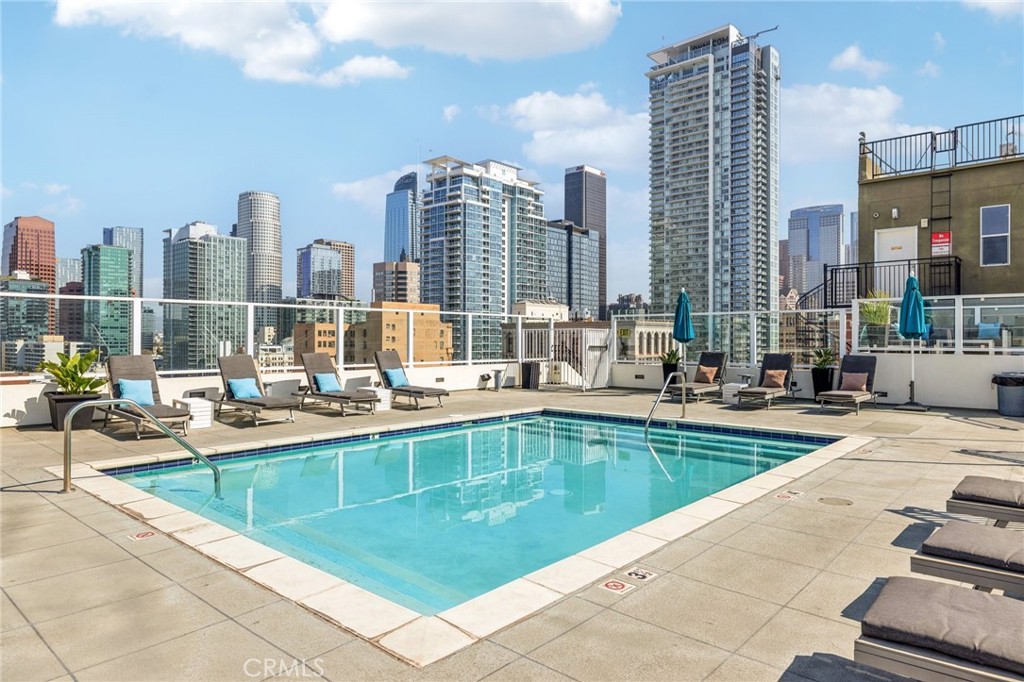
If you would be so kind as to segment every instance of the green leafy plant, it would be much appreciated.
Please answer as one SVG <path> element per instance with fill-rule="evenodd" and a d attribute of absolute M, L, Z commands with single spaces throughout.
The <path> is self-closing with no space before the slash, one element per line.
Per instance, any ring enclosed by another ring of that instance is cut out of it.
<path fill-rule="evenodd" d="M 812 352 L 813 358 L 813 367 L 821 369 L 827 369 L 835 366 L 837 358 L 837 352 L 832 346 L 815 348 Z"/>
<path fill-rule="evenodd" d="M 86 376 L 99 357 L 99 351 L 95 348 L 84 355 L 76 353 L 70 357 L 63 353 L 58 353 L 58 361 L 43 361 L 35 369 L 49 373 L 59 388 L 61 393 L 73 395 L 98 393 L 98 389 L 106 383 L 106 379 Z"/>
<path fill-rule="evenodd" d="M 865 324 L 885 326 L 890 324 L 892 311 L 890 303 L 885 300 L 868 300 L 860 303 L 860 319 Z M 885 299 L 890 298 L 889 294 L 883 291 L 869 291 L 867 299 Z"/>
<path fill-rule="evenodd" d="M 673 348 L 661 354 L 661 359 L 663 364 L 670 364 L 675 365 L 679 363 L 680 359 L 680 355 L 677 348 Z"/>

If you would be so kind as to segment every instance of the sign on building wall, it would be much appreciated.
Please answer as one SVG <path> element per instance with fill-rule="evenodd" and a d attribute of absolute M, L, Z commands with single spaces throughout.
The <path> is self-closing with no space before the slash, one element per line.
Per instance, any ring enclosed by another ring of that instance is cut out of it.
<path fill-rule="evenodd" d="M 931 254 L 933 257 L 938 256 L 946 256 L 951 254 L 951 242 L 952 232 L 936 232 L 931 234 Z"/>

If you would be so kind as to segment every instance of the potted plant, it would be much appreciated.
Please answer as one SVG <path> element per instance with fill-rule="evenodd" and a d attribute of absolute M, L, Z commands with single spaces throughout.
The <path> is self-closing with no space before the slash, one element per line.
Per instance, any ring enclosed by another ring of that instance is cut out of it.
<path fill-rule="evenodd" d="M 677 348 L 674 347 L 660 355 L 663 366 L 663 382 L 668 380 L 670 374 L 679 370 L 680 355 Z M 680 383 L 677 377 L 676 383 Z"/>
<path fill-rule="evenodd" d="M 889 301 L 883 300 L 868 300 L 860 303 L 860 319 L 863 326 L 861 337 L 861 342 L 868 347 L 886 345 L 887 334 L 892 320 L 892 309 Z M 868 292 L 867 299 L 885 299 L 890 297 L 885 291 L 873 291 Z"/>
<path fill-rule="evenodd" d="M 63 353 L 58 353 L 58 361 L 43 361 L 35 369 L 49 373 L 59 390 L 42 393 L 48 400 L 52 426 L 54 430 L 63 431 L 66 414 L 75 406 L 83 402 L 100 398 L 98 389 L 106 383 L 105 379 L 85 376 L 99 357 L 99 349 L 94 349 L 83 355 L 76 353 L 70 357 Z M 74 430 L 90 428 L 93 418 L 94 409 L 84 408 L 74 415 L 71 427 Z"/>
<path fill-rule="evenodd" d="M 815 398 L 820 393 L 826 391 L 831 390 L 833 384 L 834 374 L 834 370 L 837 358 L 837 354 L 834 348 L 830 346 L 815 348 L 813 351 L 813 360 L 811 372 L 812 376 L 813 389 Z"/>

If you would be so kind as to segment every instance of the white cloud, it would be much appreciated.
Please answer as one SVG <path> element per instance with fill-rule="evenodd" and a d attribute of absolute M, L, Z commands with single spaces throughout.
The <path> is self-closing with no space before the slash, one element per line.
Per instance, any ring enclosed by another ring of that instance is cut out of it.
<path fill-rule="evenodd" d="M 0 198 L 7 198 L 13 195 L 14 191 L 5 186 L 0 185 Z"/>
<path fill-rule="evenodd" d="M 642 293 L 645 300 L 649 300 L 649 192 L 647 188 L 628 191 L 610 182 L 607 187 L 608 211 L 608 302 L 614 302 L 619 294 L 630 293 Z"/>
<path fill-rule="evenodd" d="M 410 164 L 398 169 L 378 175 L 347 182 L 338 182 L 332 185 L 331 192 L 341 199 L 354 202 L 371 211 L 378 211 L 383 214 L 386 195 L 394 190 L 394 183 L 403 175 L 410 172 L 419 172 L 420 168 L 414 164 Z"/>
<path fill-rule="evenodd" d="M 445 122 L 451 124 L 461 112 L 461 108 L 457 105 L 453 104 L 444 107 L 442 111 L 442 115 Z"/>
<path fill-rule="evenodd" d="M 60 194 L 66 191 L 69 187 L 68 185 L 64 185 L 57 183 L 48 183 L 43 186 L 44 192 L 49 195 L 55 195 Z"/>
<path fill-rule="evenodd" d="M 936 52 L 939 53 L 943 52 L 947 44 L 945 39 L 943 35 L 939 32 L 935 32 L 932 37 L 933 46 Z"/>
<path fill-rule="evenodd" d="M 647 165 L 649 117 L 647 113 L 631 113 L 608 104 L 599 92 L 592 91 L 563 95 L 548 91 L 531 93 L 501 110 L 502 115 L 511 121 L 516 128 L 531 133 L 532 139 L 523 146 L 524 154 L 534 163 L 568 166 L 583 162 L 606 170 L 617 169 L 640 169 Z"/>
<path fill-rule="evenodd" d="M 861 51 L 857 44 L 852 44 L 831 60 L 829 67 L 834 70 L 853 70 L 861 73 L 871 80 L 875 80 L 890 67 L 883 61 L 868 59 Z"/>
<path fill-rule="evenodd" d="M 941 130 L 940 126 L 917 126 L 899 122 L 896 118 L 902 106 L 902 98 L 884 86 L 869 88 L 846 87 L 829 83 L 812 85 L 798 85 L 782 90 L 780 119 L 782 123 L 780 156 L 784 162 L 802 162 L 856 155 L 859 131 L 865 132 L 869 140 L 910 134 L 930 130 Z"/>
<path fill-rule="evenodd" d="M 980 10 L 985 11 L 998 18 L 1004 18 L 1024 15 L 1024 5 L 1018 0 L 963 0 L 964 5 L 973 10 Z"/>
<path fill-rule="evenodd" d="M 465 56 L 471 59 L 494 59 L 511 60 L 541 57 L 580 50 L 600 43 L 609 35 L 622 13 L 621 5 L 610 0 L 577 0 L 572 2 L 412 2 L 399 4 L 358 0 L 328 3 L 322 8 L 317 24 L 320 34 L 330 42 L 367 41 L 384 48 L 417 47 L 445 54 Z"/>
<path fill-rule="evenodd" d="M 367 78 L 403 76 L 408 71 L 387 57 L 356 57 L 341 65 L 322 72 L 315 70 L 312 65 L 321 55 L 322 41 L 311 26 L 303 21 L 294 5 L 283 2 L 190 2 L 184 1 L 152 2 L 97 0 L 58 0 L 54 21 L 61 26 L 103 25 L 119 28 L 125 35 L 175 40 L 192 49 L 217 53 L 239 62 L 246 76 L 255 79 L 334 86 L 355 83 Z"/>
<path fill-rule="evenodd" d="M 928 60 L 917 70 L 917 74 L 929 77 L 936 78 L 941 74 L 941 68 L 936 64 L 930 60 Z"/>

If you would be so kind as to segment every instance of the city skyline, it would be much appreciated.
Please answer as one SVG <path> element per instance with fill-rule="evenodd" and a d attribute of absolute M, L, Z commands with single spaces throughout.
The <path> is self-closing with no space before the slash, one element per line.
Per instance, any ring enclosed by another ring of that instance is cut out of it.
<path fill-rule="evenodd" d="M 57 223 L 58 257 L 73 257 L 110 225 L 137 225 L 147 230 L 146 272 L 160 273 L 161 231 L 200 218 L 227 230 L 235 219 L 232 197 L 248 189 L 272 191 L 282 199 L 282 249 L 289 252 L 319 237 L 349 241 L 357 248 L 357 297 L 369 301 L 372 263 L 382 261 L 385 196 L 405 172 L 425 173 L 421 160 L 441 152 L 469 159 L 494 158 L 520 166 L 545 191 L 545 219 L 560 218 L 564 168 L 586 163 L 608 172 L 608 298 L 632 291 L 647 293 L 648 264 L 633 256 L 647 250 L 647 78 L 649 51 L 731 22 L 748 35 L 780 25 L 761 40 L 783 54 L 780 215 L 797 207 L 833 203 L 855 206 L 857 133 L 876 139 L 1019 113 L 1023 67 L 1016 45 L 1022 22 L 1020 3 L 661 3 L 593 4 L 587 13 L 572 5 L 460 4 L 462 40 L 452 41 L 451 4 L 425 2 L 414 27 L 394 34 L 372 22 L 340 30 L 337 5 L 315 16 L 301 6 L 282 3 L 198 4 L 176 19 L 156 4 L 57 4 L 9 3 L 4 6 L 4 221 L 36 214 Z M 308 35 L 314 48 L 301 55 L 248 50 L 245 42 L 261 30 Z M 143 288 L 150 297 L 160 292 L 160 277 L 150 274 Z M 295 263 L 287 258 L 282 276 L 288 296 Z M 206 26 L 208 42 L 195 45 L 191 26 Z M 489 28 L 498 23 L 514 41 L 494 40 Z M 415 108 L 382 106 L 401 97 Z M 238 110 L 240 101 L 260 101 L 260 107 Z"/>

